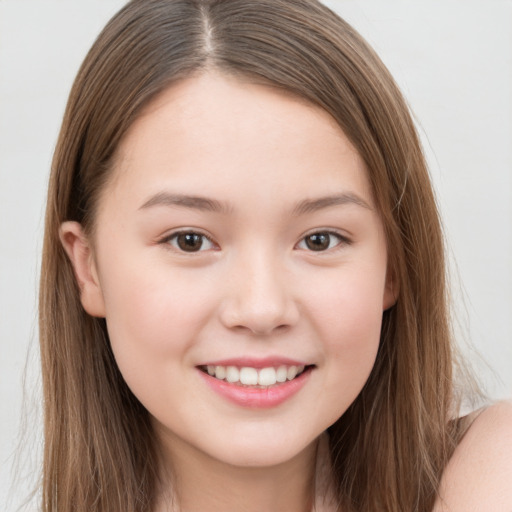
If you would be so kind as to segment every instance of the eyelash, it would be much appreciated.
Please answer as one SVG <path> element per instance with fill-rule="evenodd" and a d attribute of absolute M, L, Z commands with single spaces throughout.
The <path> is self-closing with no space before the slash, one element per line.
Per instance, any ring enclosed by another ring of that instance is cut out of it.
<path fill-rule="evenodd" d="M 311 252 L 316 252 L 320 253 L 331 252 L 339 250 L 344 246 L 350 245 L 353 242 L 345 236 L 340 234 L 339 232 L 327 230 L 318 230 L 313 232 L 309 233 L 302 237 L 301 241 L 296 245 L 298 246 L 302 244 L 307 244 L 306 239 L 316 236 L 325 236 L 329 237 L 329 246 L 325 249 L 318 250 L 312 249 L 309 247 L 302 248 Z M 333 237 L 339 240 L 335 245 L 331 246 L 330 243 Z"/>
<path fill-rule="evenodd" d="M 205 240 L 211 244 L 212 248 L 216 245 L 210 237 L 198 231 L 192 230 L 179 230 L 181 231 L 174 232 L 166 236 L 159 241 L 159 243 L 171 245 L 176 251 L 185 254 L 192 254 L 205 251 L 202 248 Z M 189 251 L 183 249 L 178 245 L 178 238 L 183 235 L 187 235 L 201 237 L 202 242 L 199 250 L 195 250 Z M 171 242 L 176 241 L 176 246 Z"/>
<path fill-rule="evenodd" d="M 159 243 L 171 245 L 177 252 L 185 254 L 194 254 L 208 250 L 216 246 L 215 242 L 207 235 L 198 231 L 192 230 L 179 230 L 181 231 L 174 232 L 166 236 L 159 241 Z M 342 247 L 351 244 L 351 240 L 337 232 L 326 230 L 320 230 L 304 235 L 296 246 L 309 252 L 316 252 L 320 253 L 331 252 L 338 250 Z M 185 235 L 201 238 L 201 244 L 197 250 L 188 251 L 179 246 L 178 238 Z M 307 246 L 307 238 L 325 236 L 329 237 L 329 245 L 327 248 L 318 250 L 313 249 Z M 211 246 L 207 249 L 202 248 L 206 240 Z M 331 240 L 333 237 L 339 240 L 334 244 L 336 245 L 331 246 Z M 307 247 L 300 247 L 303 243 Z M 176 244 L 172 243 L 174 240 Z"/>

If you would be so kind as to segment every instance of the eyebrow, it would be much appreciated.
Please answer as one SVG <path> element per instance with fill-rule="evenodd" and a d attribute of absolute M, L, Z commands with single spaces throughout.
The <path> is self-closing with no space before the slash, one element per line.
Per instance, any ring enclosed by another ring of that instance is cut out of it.
<path fill-rule="evenodd" d="M 219 213 L 228 213 L 232 210 L 228 203 L 205 197 L 179 194 L 175 194 L 167 192 L 159 192 L 148 199 L 139 209 L 145 209 L 157 206 L 161 206 L 174 207 L 175 206 Z M 312 199 L 307 199 L 299 202 L 293 210 L 293 215 L 303 215 L 334 206 L 341 206 L 349 204 L 357 205 L 366 209 L 373 210 L 371 206 L 359 196 L 350 192 L 338 194 Z"/>
<path fill-rule="evenodd" d="M 175 206 L 221 213 L 228 213 L 231 209 L 227 204 L 214 199 L 204 197 L 178 194 L 174 194 L 166 192 L 159 192 L 148 199 L 139 209 L 145 209 L 157 206 L 167 206 L 171 207 Z"/>
<path fill-rule="evenodd" d="M 309 199 L 299 202 L 294 209 L 294 215 L 300 215 L 315 212 L 322 209 L 334 206 L 341 206 L 351 204 L 356 205 L 370 210 L 374 210 L 367 202 L 357 195 L 350 192 L 337 194 L 319 198 L 317 199 Z"/>

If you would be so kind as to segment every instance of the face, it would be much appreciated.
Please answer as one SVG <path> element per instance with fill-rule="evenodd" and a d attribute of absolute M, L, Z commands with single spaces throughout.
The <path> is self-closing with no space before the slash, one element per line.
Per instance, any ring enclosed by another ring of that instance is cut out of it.
<path fill-rule="evenodd" d="M 91 255 L 86 242 L 70 225 L 63 226 L 63 240 L 74 260 L 81 283 L 83 306 L 94 315 L 105 316 L 114 355 L 126 382 L 150 414 L 161 442 L 170 450 L 179 443 L 215 460 L 241 466 L 265 466 L 283 462 L 300 453 L 345 412 L 360 392 L 372 369 L 378 348 L 382 315 L 393 299 L 392 287 L 386 278 L 387 258 L 383 227 L 375 209 L 364 163 L 330 115 L 307 103 L 269 88 L 210 73 L 180 82 L 163 93 L 133 125 L 121 145 L 111 179 L 100 200 Z"/>

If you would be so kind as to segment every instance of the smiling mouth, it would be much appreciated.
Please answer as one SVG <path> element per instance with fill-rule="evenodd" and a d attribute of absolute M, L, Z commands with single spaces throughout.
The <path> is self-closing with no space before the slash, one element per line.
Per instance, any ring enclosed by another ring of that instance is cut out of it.
<path fill-rule="evenodd" d="M 247 387 L 266 388 L 287 382 L 295 379 L 310 369 L 315 365 L 302 365 L 298 366 L 292 365 L 283 365 L 276 367 L 268 367 L 262 368 L 227 366 L 218 366 L 208 365 L 198 367 L 200 370 L 214 378 L 226 382 L 243 387 Z"/>

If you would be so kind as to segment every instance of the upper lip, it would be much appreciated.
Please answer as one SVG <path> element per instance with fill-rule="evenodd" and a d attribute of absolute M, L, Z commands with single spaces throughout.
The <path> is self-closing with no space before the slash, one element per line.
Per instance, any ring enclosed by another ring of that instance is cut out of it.
<path fill-rule="evenodd" d="M 307 362 L 280 356 L 275 357 L 271 356 L 270 357 L 260 358 L 245 357 L 214 360 L 205 362 L 197 366 L 233 366 L 241 368 L 244 367 L 250 367 L 258 369 L 271 367 L 288 366 L 305 366 L 309 364 Z"/>

